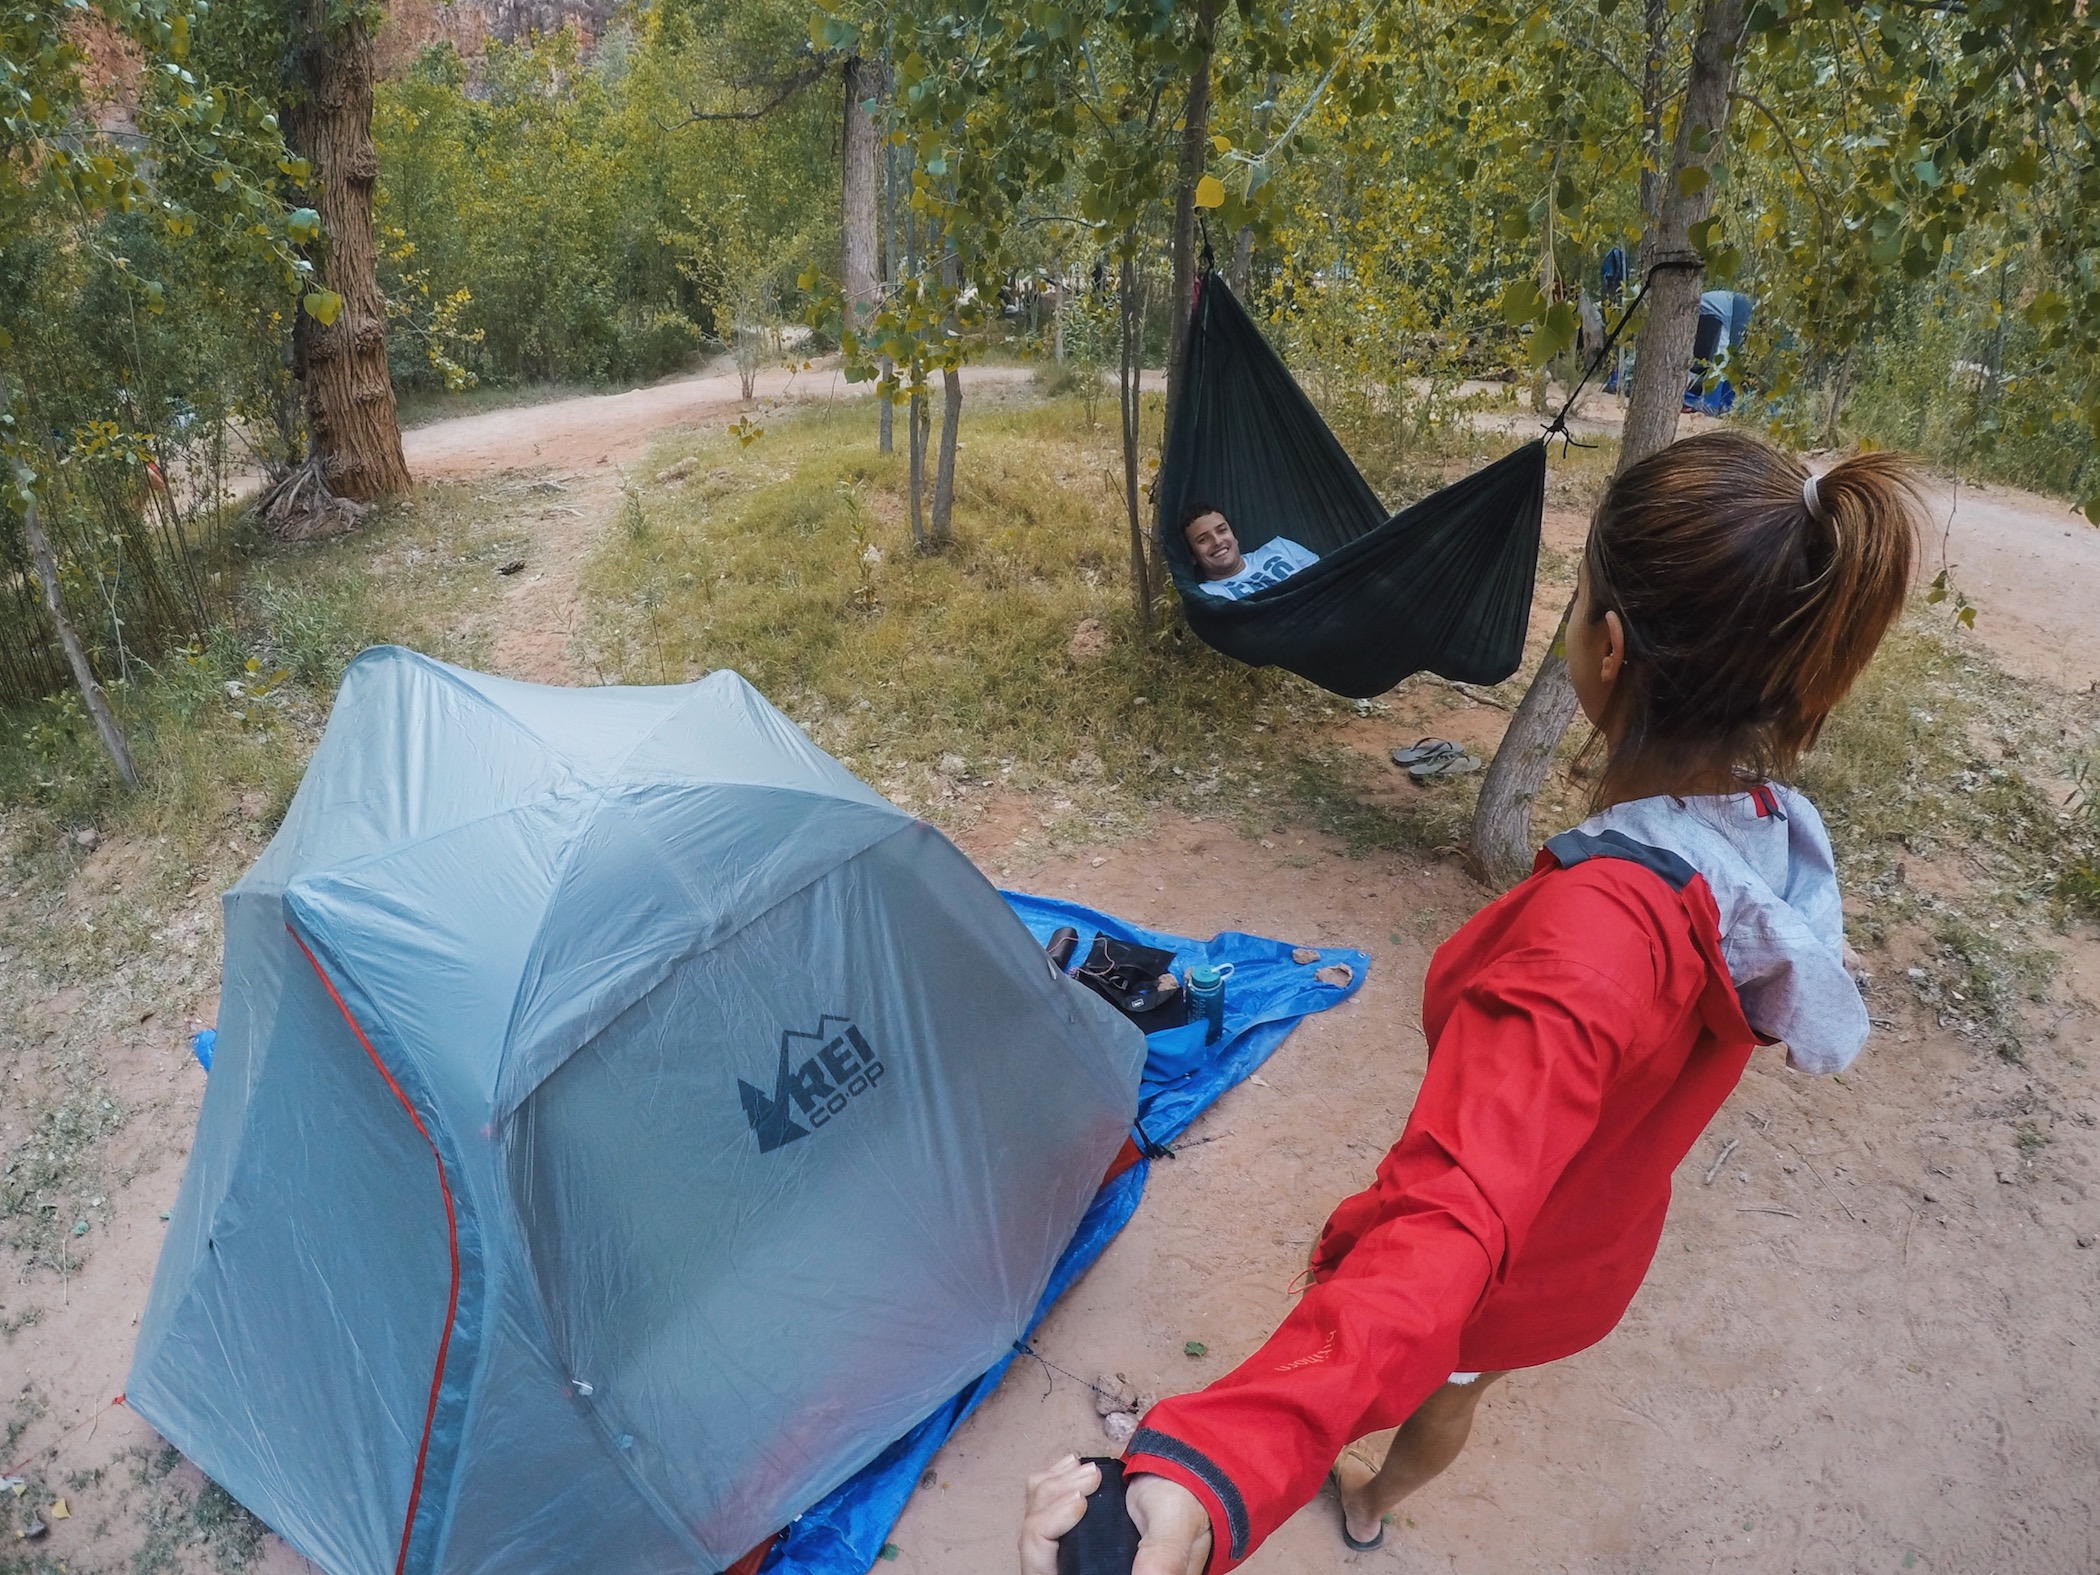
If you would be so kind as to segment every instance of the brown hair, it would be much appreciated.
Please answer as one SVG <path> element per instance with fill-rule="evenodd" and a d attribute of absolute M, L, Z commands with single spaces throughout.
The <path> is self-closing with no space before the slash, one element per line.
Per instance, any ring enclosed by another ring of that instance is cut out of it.
<path fill-rule="evenodd" d="M 1759 780 L 1788 772 L 1817 740 L 1828 716 L 1866 665 L 1905 603 L 1917 548 L 1918 479 L 1907 459 L 1871 452 L 1843 460 L 1807 487 L 1810 472 L 1795 459 L 1745 434 L 1723 431 L 1688 437 L 1616 476 L 1594 518 L 1585 553 L 1591 619 L 1616 611 L 1625 627 L 1627 659 L 1602 728 L 1617 735 L 1599 785 L 1600 800 L 1640 779 L 1731 773 Z"/>

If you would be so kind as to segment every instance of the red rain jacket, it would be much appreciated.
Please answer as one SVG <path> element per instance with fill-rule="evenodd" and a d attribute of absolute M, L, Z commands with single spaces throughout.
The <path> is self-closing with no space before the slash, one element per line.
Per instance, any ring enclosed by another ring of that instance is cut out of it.
<path fill-rule="evenodd" d="M 1621 1318 L 1654 1255 L 1669 1200 L 1671 1174 L 1740 1077 L 1755 1042 L 1722 955 L 1716 904 L 1703 875 L 1653 848 L 1632 853 L 1591 844 L 1566 866 L 1543 851 L 1530 878 L 1472 919 L 1437 952 L 1425 982 L 1423 1028 L 1432 1053 L 1411 1117 L 1370 1187 L 1336 1208 L 1314 1249 L 1314 1284 L 1262 1348 L 1213 1385 L 1154 1406 L 1125 1454 L 1126 1471 L 1166 1476 L 1197 1494 L 1215 1529 L 1211 1575 L 1232 1570 L 1314 1493 L 1348 1442 L 1402 1422 L 1453 1372 L 1529 1367 L 1570 1355 L 1600 1340 Z"/>

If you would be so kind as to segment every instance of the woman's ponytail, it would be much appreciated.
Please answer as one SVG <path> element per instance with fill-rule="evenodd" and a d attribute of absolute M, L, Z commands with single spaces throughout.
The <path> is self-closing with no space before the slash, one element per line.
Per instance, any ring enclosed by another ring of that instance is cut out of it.
<path fill-rule="evenodd" d="M 1692 770 L 1734 770 L 1759 777 L 1785 774 L 1819 735 L 1829 714 L 1860 674 L 1905 603 L 1915 562 L 1921 499 L 1916 473 L 1902 456 L 1862 453 L 1816 476 L 1793 458 L 1743 433 L 1720 431 L 1687 438 L 1616 477 L 1598 511 L 1584 556 L 1591 617 L 1618 612 L 1628 641 L 1627 680 L 1616 687 L 1608 730 L 1615 739 L 1601 792 L 1618 780 Z"/>
<path fill-rule="evenodd" d="M 1812 745 L 1827 717 L 1858 677 L 1901 610 L 1911 582 L 1917 542 L 1916 518 L 1923 505 L 1916 472 L 1905 456 L 1872 451 L 1842 460 L 1820 476 L 1806 471 L 1802 485 L 1803 526 L 1826 566 L 1797 615 L 1784 630 L 1774 664 L 1773 685 L 1798 734 L 1797 751 Z"/>

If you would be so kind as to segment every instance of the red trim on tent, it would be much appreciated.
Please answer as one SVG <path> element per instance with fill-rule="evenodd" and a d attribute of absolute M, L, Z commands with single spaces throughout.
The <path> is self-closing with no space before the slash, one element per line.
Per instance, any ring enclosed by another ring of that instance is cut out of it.
<path fill-rule="evenodd" d="M 724 1575 L 755 1575 L 766 1557 L 779 1539 L 779 1532 L 769 1536 L 741 1557 L 726 1571 Z"/>
<path fill-rule="evenodd" d="M 308 961 L 349 1028 L 429 1148 L 434 1161 L 446 1215 L 450 1261 L 450 1285 L 445 1322 L 438 1348 L 394 1575 L 403 1575 L 419 1500 L 445 1363 L 459 1296 L 460 1270 L 454 1202 L 440 1152 L 411 1102 L 386 1067 L 306 943 L 287 924 L 287 931 Z"/>
<path fill-rule="evenodd" d="M 1126 1137 L 1124 1144 L 1112 1161 L 1102 1180 L 1104 1187 L 1134 1166 L 1143 1156 L 1134 1138 Z"/>

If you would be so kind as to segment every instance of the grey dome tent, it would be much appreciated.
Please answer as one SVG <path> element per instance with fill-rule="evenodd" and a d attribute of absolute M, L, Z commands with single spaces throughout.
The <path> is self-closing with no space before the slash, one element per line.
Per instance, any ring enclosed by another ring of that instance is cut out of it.
<path fill-rule="evenodd" d="M 511 683 L 383 647 L 353 661 L 306 777 L 269 849 L 226 897 L 225 973 L 211 1079 L 138 1340 L 126 1398 L 161 1434 L 329 1574 L 723 1570 L 1009 1352 L 1133 1120 L 1145 1051 L 1141 1035 L 1094 995 L 1055 974 L 1021 922 L 959 850 L 850 776 L 733 673 L 678 687 L 574 691 Z"/>

